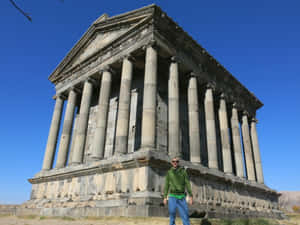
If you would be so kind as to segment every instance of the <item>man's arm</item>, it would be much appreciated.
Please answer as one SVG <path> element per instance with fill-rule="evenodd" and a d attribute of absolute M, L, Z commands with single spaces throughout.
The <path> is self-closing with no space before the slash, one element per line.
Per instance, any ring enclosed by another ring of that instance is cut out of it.
<path fill-rule="evenodd" d="M 193 196 L 192 193 L 191 187 L 188 175 L 186 171 L 186 169 L 184 174 L 185 180 L 185 186 L 187 191 L 190 197 L 191 196 L 192 197 Z"/>
<path fill-rule="evenodd" d="M 193 197 L 191 187 L 189 178 L 187 173 L 185 169 L 185 186 L 187 190 L 189 197 L 189 202 L 192 206 L 193 202 Z"/>
<path fill-rule="evenodd" d="M 169 188 L 169 173 L 168 171 L 165 179 L 164 194 L 164 198 L 166 199 L 168 194 Z"/>

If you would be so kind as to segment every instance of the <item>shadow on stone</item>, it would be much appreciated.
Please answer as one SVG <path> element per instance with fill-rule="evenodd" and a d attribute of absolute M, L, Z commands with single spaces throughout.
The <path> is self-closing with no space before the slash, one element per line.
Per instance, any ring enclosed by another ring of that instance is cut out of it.
<path fill-rule="evenodd" d="M 200 224 L 201 225 L 212 225 L 212 223 L 207 219 L 203 219 Z"/>
<path fill-rule="evenodd" d="M 195 210 L 190 214 L 190 218 L 204 218 L 206 214 L 206 212 L 204 211 L 199 211 Z"/>

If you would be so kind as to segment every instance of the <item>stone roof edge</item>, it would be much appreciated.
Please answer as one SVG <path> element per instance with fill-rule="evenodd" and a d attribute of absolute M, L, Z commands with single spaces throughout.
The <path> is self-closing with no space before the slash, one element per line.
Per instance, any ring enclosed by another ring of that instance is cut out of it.
<path fill-rule="evenodd" d="M 205 51 L 205 54 L 213 60 L 217 66 L 221 67 L 226 75 L 229 75 L 232 80 L 238 84 L 241 88 L 245 90 L 256 104 L 256 110 L 263 106 L 263 103 L 250 91 L 231 74 L 224 66 L 220 63 L 204 48 L 195 40 L 180 26 L 171 18 L 158 6 L 153 4 L 147 6 L 137 9 L 121 14 L 106 18 L 106 19 L 101 21 L 97 23 L 96 22 L 102 15 L 95 21 L 75 44 L 58 65 L 48 78 L 51 82 L 60 69 L 63 69 L 67 64 L 76 54 L 79 49 L 85 44 L 89 37 L 93 35 L 96 27 L 100 27 L 103 25 L 105 26 L 106 23 L 120 20 L 124 19 L 129 16 L 133 16 L 137 13 L 153 8 L 154 10 L 152 16 L 159 14 L 162 15 L 163 13 L 166 19 L 167 19 L 177 27 L 178 32 L 181 32 L 194 46 L 200 50 Z"/>
<path fill-rule="evenodd" d="M 105 26 L 106 23 L 111 22 L 115 20 L 125 19 L 127 17 L 134 16 L 136 13 L 149 10 L 149 9 L 157 7 L 155 4 L 153 4 L 121 14 L 106 18 L 107 19 L 97 22 L 96 22 L 99 18 L 103 16 L 104 14 L 97 18 L 87 30 L 81 37 L 73 46 L 67 53 L 63 58 L 62 60 L 50 75 L 48 78 L 52 83 L 53 78 L 56 76 L 60 69 L 62 70 L 67 64 L 76 54 L 79 49 L 83 46 L 94 33 L 95 30 L 103 25 Z"/>
<path fill-rule="evenodd" d="M 231 79 L 243 88 L 252 98 L 257 104 L 255 105 L 257 106 L 256 109 L 258 109 L 262 107 L 263 105 L 263 103 L 250 91 L 236 78 L 219 62 L 203 47 L 195 40 L 194 40 L 192 36 L 191 36 L 176 22 L 170 17 L 167 14 L 167 13 L 162 10 L 159 6 L 155 5 L 156 7 L 156 9 L 158 9 L 160 14 L 164 14 L 165 18 L 166 18 L 177 27 L 178 32 L 180 32 L 190 40 L 192 44 L 198 48 L 200 48 L 199 50 L 205 51 L 205 52 L 209 58 L 210 57 L 213 61 L 214 60 L 216 65 L 222 68 L 226 75 L 229 75 Z"/>

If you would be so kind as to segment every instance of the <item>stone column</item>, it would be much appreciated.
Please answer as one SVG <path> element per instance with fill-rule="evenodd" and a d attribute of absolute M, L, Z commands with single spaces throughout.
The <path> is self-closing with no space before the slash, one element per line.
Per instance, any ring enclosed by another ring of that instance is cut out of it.
<path fill-rule="evenodd" d="M 145 75 L 144 80 L 143 106 L 142 119 L 142 128 L 141 147 L 143 148 L 147 147 L 151 148 L 155 148 L 156 124 L 156 109 L 157 75 L 157 65 L 158 57 L 157 52 L 152 43 L 152 45 L 147 46 L 146 51 Z"/>
<path fill-rule="evenodd" d="M 237 176 L 243 178 L 245 177 L 244 170 L 244 163 L 242 155 L 242 149 L 241 140 L 239 123 L 237 107 L 235 103 L 232 106 L 231 124 L 231 128 L 233 145 L 234 157 L 235 161 L 236 173 Z"/>
<path fill-rule="evenodd" d="M 223 94 L 221 94 L 220 99 L 220 104 L 218 114 L 219 116 L 220 132 L 222 148 L 223 165 L 223 169 L 224 173 L 232 174 L 232 162 L 230 145 L 229 138 L 229 129 L 227 115 L 227 110 L 226 106 L 225 95 Z"/>
<path fill-rule="evenodd" d="M 71 134 L 73 125 L 74 115 L 76 104 L 76 99 L 77 95 L 74 89 L 71 89 L 69 92 L 68 101 L 66 109 L 63 127 L 60 143 L 59 148 L 56 164 L 56 168 L 61 168 L 65 167 L 67 161 L 67 157 L 70 143 Z"/>
<path fill-rule="evenodd" d="M 251 141 L 249 131 L 248 117 L 246 112 L 244 110 L 242 118 L 242 129 L 243 143 L 245 156 L 246 166 L 247 176 L 248 180 L 255 181 L 255 177 L 254 164 L 253 160 L 252 153 Z"/>
<path fill-rule="evenodd" d="M 60 126 L 62 110 L 63 110 L 63 105 L 64 101 L 62 97 L 63 96 L 58 95 L 56 99 L 56 101 L 49 132 L 47 144 L 43 163 L 42 170 L 48 170 L 52 168 L 57 142 L 58 135 Z"/>
<path fill-rule="evenodd" d="M 127 152 L 128 139 L 129 125 L 130 106 L 131 98 L 131 87 L 133 68 L 132 58 L 128 56 L 123 59 L 120 90 L 118 109 L 117 121 L 116 130 L 116 140 L 115 153 L 118 154 L 126 154 Z"/>
<path fill-rule="evenodd" d="M 93 139 L 92 146 L 92 158 L 95 160 L 103 159 L 104 155 L 105 144 L 106 134 L 107 121 L 109 106 L 110 93 L 112 78 L 112 70 L 108 67 L 103 71 L 101 85 L 99 94 L 98 109 L 96 127 Z"/>
<path fill-rule="evenodd" d="M 261 159 L 260 155 L 260 151 L 259 146 L 257 132 L 256 127 L 257 121 L 254 117 L 251 122 L 251 136 L 253 151 L 255 166 L 256 174 L 257 178 L 257 182 L 262 184 L 264 183 L 264 179 L 263 175 Z"/>
<path fill-rule="evenodd" d="M 93 87 L 92 80 L 89 78 L 84 82 L 84 86 L 82 96 L 80 107 L 79 115 L 79 119 L 76 133 L 74 151 L 73 155 L 72 164 L 81 164 L 83 161 L 83 157 L 86 138 L 87 129 L 88 125 L 89 113 Z"/>
<path fill-rule="evenodd" d="M 200 163 L 201 163 L 200 144 L 200 136 L 199 115 L 199 109 L 198 96 L 197 79 L 195 76 L 195 74 L 191 73 L 191 74 L 188 85 L 188 105 L 189 127 L 189 131 L 190 153 L 190 158 L 191 162 Z"/>
<path fill-rule="evenodd" d="M 76 133 L 77 133 L 78 121 L 78 117 L 79 119 L 78 115 L 75 115 L 78 113 L 75 113 L 74 119 L 74 123 L 73 128 L 71 141 L 69 155 L 68 154 L 68 159 L 67 166 L 72 165 L 73 155 L 75 143 Z M 79 111 L 79 106 L 78 109 Z"/>
<path fill-rule="evenodd" d="M 169 69 L 168 92 L 168 150 L 169 154 L 172 158 L 176 156 L 181 158 L 182 154 L 180 150 L 180 128 L 179 123 L 180 125 L 179 112 L 179 79 L 178 60 L 175 56 L 171 58 L 171 63 Z"/>
<path fill-rule="evenodd" d="M 209 84 L 208 83 L 205 95 L 204 103 L 206 124 L 206 134 L 207 140 L 208 160 L 208 167 L 218 169 L 217 146 L 216 136 L 215 117 L 214 108 L 213 89 L 213 85 Z"/>

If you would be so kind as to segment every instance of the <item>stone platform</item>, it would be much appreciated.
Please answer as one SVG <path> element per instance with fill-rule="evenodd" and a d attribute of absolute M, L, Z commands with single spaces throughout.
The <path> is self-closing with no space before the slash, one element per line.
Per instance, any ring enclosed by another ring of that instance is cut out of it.
<path fill-rule="evenodd" d="M 142 149 L 129 154 L 80 165 L 46 171 L 42 171 L 29 180 L 32 184 L 31 199 L 25 203 L 17 210 L 19 214 L 38 214 L 46 216 L 70 216 L 74 217 L 97 216 L 168 216 L 167 208 L 162 204 L 165 173 L 170 167 L 170 159 L 165 152 L 147 149 Z M 204 212 L 210 217 L 264 217 L 279 218 L 283 216 L 278 207 L 278 193 L 264 185 L 249 181 L 235 176 L 227 175 L 220 171 L 207 168 L 199 164 L 181 160 L 181 165 L 185 167 L 190 177 L 194 199 L 194 204 L 190 209 L 191 213 L 196 212 Z"/>

